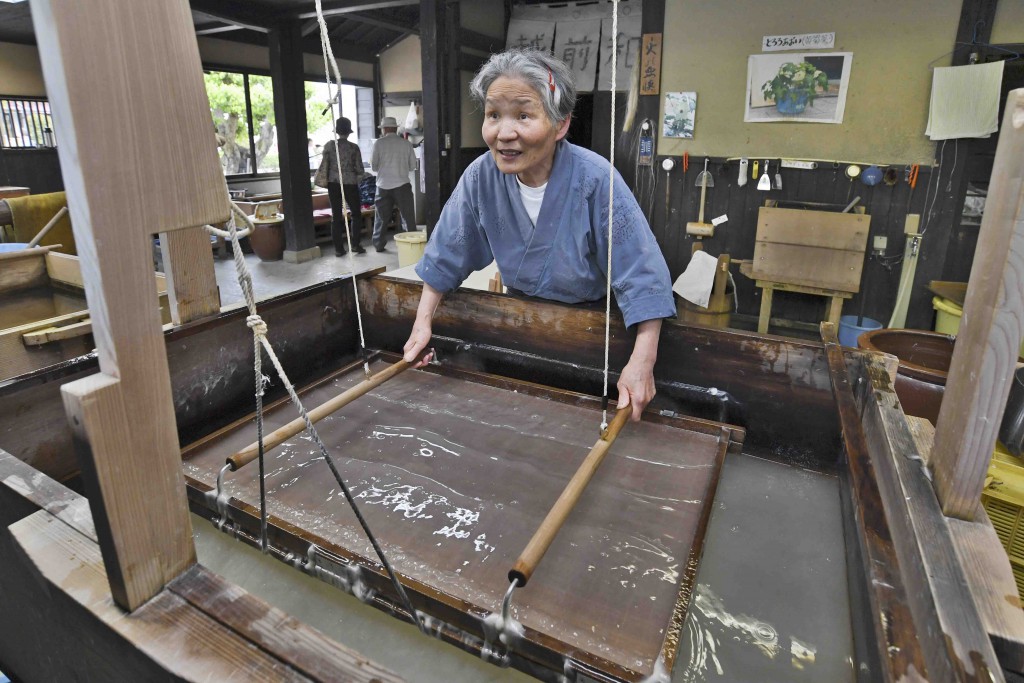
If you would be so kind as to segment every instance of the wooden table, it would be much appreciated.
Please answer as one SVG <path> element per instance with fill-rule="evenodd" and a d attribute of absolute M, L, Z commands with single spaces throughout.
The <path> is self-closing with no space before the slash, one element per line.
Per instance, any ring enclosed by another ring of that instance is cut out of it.
<path fill-rule="evenodd" d="M 741 272 L 756 281 L 757 286 L 763 289 L 758 328 L 760 335 L 768 332 L 773 295 L 776 290 L 828 297 L 825 320 L 838 324 L 844 300 L 852 297 L 859 289 L 871 218 L 861 213 L 842 213 L 789 209 L 766 206 L 759 209 L 755 248 L 753 261 L 741 263 Z"/>

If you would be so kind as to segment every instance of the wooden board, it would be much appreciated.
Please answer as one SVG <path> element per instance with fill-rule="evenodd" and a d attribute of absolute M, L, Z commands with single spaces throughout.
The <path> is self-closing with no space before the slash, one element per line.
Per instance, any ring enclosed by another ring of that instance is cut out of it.
<path fill-rule="evenodd" d="M 795 284 L 847 292 L 859 292 L 864 255 L 870 226 L 870 217 L 863 215 L 764 207 L 759 209 L 755 249 L 751 275 L 754 279 Z"/>
<path fill-rule="evenodd" d="M 47 285 L 47 280 L 44 256 L 46 251 L 24 250 L 23 251 L 0 254 L 0 294 Z"/>
<path fill-rule="evenodd" d="M 507 572 L 597 437 L 599 411 L 528 394 L 531 386 L 504 379 L 501 387 L 421 371 L 407 371 L 318 425 L 320 432 L 388 556 L 405 581 L 418 607 L 480 639 L 480 617 L 497 609 L 508 585 Z M 526 628 L 526 642 L 516 651 L 524 668 L 537 665 L 561 673 L 565 655 L 614 679 L 636 682 L 652 674 L 659 661 L 670 669 L 693 581 L 719 469 L 732 432 L 710 422 L 682 421 L 689 429 L 647 421 L 626 427 L 527 586 L 516 592 L 514 615 Z M 268 507 L 274 526 L 300 538 L 296 562 L 304 565 L 311 542 L 331 555 L 354 560 L 368 580 L 379 571 L 370 548 L 314 445 L 301 435 L 268 454 Z M 250 420 L 244 429 L 228 430 L 184 451 L 194 508 L 216 479 L 225 457 L 254 440 Z M 253 534 L 258 492 L 256 463 L 226 477 L 234 516 Z M 308 405 L 315 405 L 362 379 L 361 370 L 339 375 L 309 393 Z M 291 406 L 267 416 L 267 432 L 294 417 Z M 204 515 L 217 516 L 216 506 L 207 500 Z"/>
<path fill-rule="evenodd" d="M 935 474 L 936 487 L 945 515 L 971 521 L 980 507 L 980 497 L 1008 395 L 1024 331 L 1024 299 L 1020 294 L 1024 270 L 1024 88 L 1008 93 L 983 217 L 959 330 L 937 423 L 932 464 Z"/>

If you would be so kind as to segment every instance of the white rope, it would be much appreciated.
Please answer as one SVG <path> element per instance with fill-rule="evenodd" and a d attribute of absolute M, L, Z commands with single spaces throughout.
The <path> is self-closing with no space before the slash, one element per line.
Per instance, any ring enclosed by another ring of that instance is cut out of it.
<path fill-rule="evenodd" d="M 263 391 L 269 380 L 262 372 L 261 346 L 266 353 L 282 382 L 291 400 L 301 415 L 307 431 L 318 448 L 339 485 L 393 584 L 400 599 L 409 613 L 411 619 L 426 634 L 425 628 L 398 578 L 360 512 L 348 488 L 319 435 L 267 337 L 268 327 L 257 312 L 251 277 L 239 241 L 240 237 L 250 234 L 254 228 L 250 219 L 229 199 L 232 208 L 228 231 L 218 229 L 209 225 L 205 226 L 208 232 L 231 239 L 237 276 L 249 314 L 245 322 L 254 334 L 254 373 L 256 377 L 257 426 L 259 435 L 259 446 L 261 514 L 261 548 L 265 553 L 268 549 L 262 428 L 263 419 L 262 401 Z M 241 231 L 237 231 L 235 219 L 240 216 L 247 227 Z M 356 277 L 354 272 L 350 275 L 354 281 Z M 369 365 L 364 356 L 364 366 Z"/>
<path fill-rule="evenodd" d="M 352 279 L 360 345 L 363 352 L 363 368 L 366 378 L 370 376 L 360 305 L 355 274 L 355 265 L 351 237 L 349 216 L 351 209 L 348 205 L 343 188 L 344 184 L 340 158 L 339 140 L 336 128 L 333 124 L 341 115 L 340 91 L 341 79 L 340 72 L 329 39 L 329 34 L 322 10 L 321 0 L 316 0 L 315 4 L 320 34 L 329 104 L 332 116 L 332 134 L 335 145 L 335 154 L 339 183 L 342 188 L 342 199 L 343 215 L 348 251 L 348 258 Z M 332 94 L 331 68 L 333 71 L 337 85 L 336 96 Z M 335 115 L 334 105 L 338 104 L 338 114 Z"/>
<path fill-rule="evenodd" d="M 618 8 L 619 0 L 613 0 L 611 71 L 610 154 L 608 211 L 607 281 L 606 286 L 606 312 L 604 362 L 603 394 L 604 400 L 603 405 L 601 431 L 607 430 L 608 425 L 608 395 L 611 295 L 612 283 L 612 253 L 613 245 L 615 157 L 616 131 L 615 119 L 616 109 L 617 63 Z"/>

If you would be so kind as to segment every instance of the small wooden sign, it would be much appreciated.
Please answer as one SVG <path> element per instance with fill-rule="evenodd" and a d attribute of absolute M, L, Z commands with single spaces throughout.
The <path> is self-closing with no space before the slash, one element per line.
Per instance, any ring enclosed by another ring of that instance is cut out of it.
<path fill-rule="evenodd" d="M 641 53 L 641 82 L 640 95 L 658 95 L 660 91 L 660 70 L 662 55 L 662 33 L 643 34 Z"/>

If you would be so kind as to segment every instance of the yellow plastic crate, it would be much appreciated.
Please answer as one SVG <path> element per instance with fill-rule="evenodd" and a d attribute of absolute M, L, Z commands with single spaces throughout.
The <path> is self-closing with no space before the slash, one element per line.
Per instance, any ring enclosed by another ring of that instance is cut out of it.
<path fill-rule="evenodd" d="M 1020 598 L 1024 602 L 1024 461 L 1010 454 L 1001 444 L 998 444 L 989 468 L 985 488 L 982 493 L 982 503 L 1002 544 L 1008 555 Z"/>

